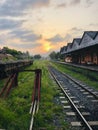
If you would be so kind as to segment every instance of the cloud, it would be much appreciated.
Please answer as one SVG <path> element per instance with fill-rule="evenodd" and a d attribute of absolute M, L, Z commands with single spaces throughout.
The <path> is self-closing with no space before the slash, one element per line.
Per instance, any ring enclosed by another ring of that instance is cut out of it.
<path fill-rule="evenodd" d="M 0 0 L 0 5 L 5 4 L 3 3 L 7 0 Z"/>
<path fill-rule="evenodd" d="M 4 35 L 0 35 L 0 46 L 3 45 L 1 46 L 5 46 L 6 36 L 7 35 L 2 34 Z"/>
<path fill-rule="evenodd" d="M 66 34 L 66 36 L 64 38 L 65 41 L 67 42 L 71 41 L 72 37 L 70 34 Z"/>
<path fill-rule="evenodd" d="M 35 47 L 40 47 L 41 45 L 41 43 L 20 43 L 16 44 L 18 43 L 12 43 L 14 44 L 9 44 L 12 46 L 16 48 L 28 49 L 37 48 Z"/>
<path fill-rule="evenodd" d="M 0 45 L 1 47 L 5 46 L 9 46 L 10 48 L 14 48 L 18 50 L 24 51 L 32 49 L 35 49 L 35 51 L 37 47 L 38 48 L 42 46 L 42 44 L 37 41 L 38 39 L 42 37 L 42 36 L 32 33 L 32 37 L 31 35 L 31 31 L 29 31 L 23 30 L 19 32 L 19 35 L 18 33 L 19 29 L 18 31 L 14 31 L 15 34 L 16 33 L 16 34 L 17 35 L 13 34 L 13 32 L 6 32 L 6 31 L 2 33 L 4 34 L 0 34 Z M 19 36 L 20 34 L 20 38 Z M 33 53 L 32 51 L 31 53 Z"/>
<path fill-rule="evenodd" d="M 53 37 L 48 39 L 45 39 L 50 42 L 55 43 L 65 42 L 69 42 L 70 40 L 71 38 L 72 40 L 72 36 L 70 34 L 66 34 L 63 38 L 61 35 L 58 34 Z"/>
<path fill-rule="evenodd" d="M 50 0 L 32 0 L 34 1 L 31 0 L 32 6 L 35 7 L 39 7 L 37 8 L 42 7 L 49 6 L 50 2 Z"/>
<path fill-rule="evenodd" d="M 91 23 L 87 26 L 98 27 L 98 23 Z"/>
<path fill-rule="evenodd" d="M 22 29 L 14 30 L 11 32 L 10 33 L 12 37 L 19 38 L 23 41 L 26 42 L 33 42 L 41 39 L 43 37 L 40 35 L 38 35 L 33 32 L 34 31 L 24 30 L 21 28 Z"/>
<path fill-rule="evenodd" d="M 79 32 L 84 30 L 83 29 L 75 27 L 74 26 L 71 30 L 71 31 L 75 32 Z"/>
<path fill-rule="evenodd" d="M 24 21 L 22 20 L 23 21 L 19 21 L 8 19 L 0 19 L 0 30 L 5 30 L 17 28 L 21 26 Z"/>
<path fill-rule="evenodd" d="M 95 2 L 92 0 L 86 0 L 86 7 L 88 7 L 93 6 L 91 5 Z"/>
<path fill-rule="evenodd" d="M 61 3 L 63 4 L 59 4 L 58 3 L 57 8 L 64 8 L 68 5 L 65 3 Z"/>
<path fill-rule="evenodd" d="M 7 0 L 7 1 L 1 4 L 0 5 L 0 16 L 17 16 L 25 14 L 23 15 L 25 15 L 27 10 L 27 9 L 32 8 L 32 9 L 37 8 L 39 8 L 44 7 L 49 5 L 50 1 L 51 0 Z"/>
<path fill-rule="evenodd" d="M 65 39 L 58 34 L 53 37 L 48 39 L 45 39 L 50 42 L 57 43 L 57 42 L 61 42 Z"/>
<path fill-rule="evenodd" d="M 72 0 L 70 3 L 70 5 L 75 5 L 80 4 L 81 0 Z"/>
<path fill-rule="evenodd" d="M 83 33 L 85 29 L 81 28 L 74 27 L 70 29 L 69 32 L 72 36 L 73 38 L 77 37 L 78 38 L 79 36 L 80 38 Z"/>

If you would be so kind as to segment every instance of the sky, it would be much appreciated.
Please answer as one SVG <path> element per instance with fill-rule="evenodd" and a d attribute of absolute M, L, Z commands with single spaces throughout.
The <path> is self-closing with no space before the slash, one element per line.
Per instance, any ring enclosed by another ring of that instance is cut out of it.
<path fill-rule="evenodd" d="M 0 0 L 0 48 L 2 48 L 5 46 L 9 47 L 9 48 L 18 50 L 24 52 L 29 51 L 30 54 L 33 55 L 39 54 L 43 56 L 47 56 L 53 51 L 59 51 L 61 47 L 66 45 L 68 42 L 72 42 L 73 38 L 81 38 L 83 34 L 84 31 L 98 31 L 98 0 Z"/>

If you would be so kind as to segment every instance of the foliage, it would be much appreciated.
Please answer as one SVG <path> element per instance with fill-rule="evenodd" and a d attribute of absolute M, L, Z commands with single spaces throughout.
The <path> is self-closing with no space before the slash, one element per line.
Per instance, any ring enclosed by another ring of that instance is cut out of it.
<path fill-rule="evenodd" d="M 34 59 L 40 59 L 41 57 L 41 55 L 39 54 L 35 55 L 34 54 Z"/>
<path fill-rule="evenodd" d="M 1 89 L 4 85 L 4 82 L 7 80 L 5 79 L 4 79 L 0 81 L 0 91 Z"/>
<path fill-rule="evenodd" d="M 14 50 L 16 49 L 11 49 L 7 47 L 3 47 L 3 49 L 2 49 L 4 53 L 10 54 L 16 58 L 19 59 L 30 58 L 29 52 L 27 50 L 25 53 L 20 51 Z"/>
<path fill-rule="evenodd" d="M 34 79 L 34 75 L 33 73 L 23 72 L 25 73 L 20 73 L 18 77 L 18 86 L 12 90 L 8 98 L 6 99 L 1 99 L 0 102 L 0 128 L 3 128 L 9 130 L 25 130 L 29 129 L 30 122 L 31 118 L 31 116 L 29 113 L 30 108 L 31 104 L 32 95 Z M 53 130 L 57 128 L 58 128 L 58 127 L 54 122 L 55 117 L 58 121 L 59 122 L 59 128 L 64 126 L 64 128 L 69 128 L 68 123 L 65 123 L 64 119 L 65 119 L 64 113 L 60 111 L 62 111 L 62 107 L 58 104 L 55 103 L 55 98 L 59 97 L 58 96 L 58 92 L 56 87 L 58 87 L 53 81 L 49 75 L 47 67 L 48 63 L 47 61 L 37 60 L 36 60 L 33 65 L 28 68 L 29 69 L 38 69 L 38 68 L 42 69 L 41 94 L 41 98 L 40 102 L 39 111 L 35 116 L 35 120 L 34 124 L 35 130 L 37 130 L 40 128 L 45 128 L 48 130 Z"/>
<path fill-rule="evenodd" d="M 30 117 L 31 119 L 29 112 L 29 111 L 31 104 L 32 94 L 33 88 L 34 74 L 32 73 L 20 73 L 19 76 L 18 86 L 12 90 L 9 96 L 7 97 L 9 98 L 3 99 L 1 97 L 0 102 L 0 128 L 3 128 L 9 130 L 21 130 L 19 129 L 24 130 L 29 129 L 30 121 Z M 32 66 L 28 68 L 28 69 L 33 67 Z"/>
<path fill-rule="evenodd" d="M 54 51 L 50 53 L 49 56 L 51 59 L 55 60 L 59 60 L 63 58 L 61 54 L 59 53 L 61 52 L 56 52 Z"/>
<path fill-rule="evenodd" d="M 55 59 L 56 52 L 54 51 L 49 54 L 49 55 L 51 59 Z"/>
<path fill-rule="evenodd" d="M 9 54 L 12 54 L 13 56 L 22 54 L 22 52 L 20 51 L 14 50 L 16 49 L 11 49 L 7 47 L 3 47 L 3 51 Z"/>

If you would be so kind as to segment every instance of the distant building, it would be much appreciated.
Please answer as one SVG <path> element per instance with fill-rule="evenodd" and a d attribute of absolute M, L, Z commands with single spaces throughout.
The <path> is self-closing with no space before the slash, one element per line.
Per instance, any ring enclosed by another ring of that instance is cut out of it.
<path fill-rule="evenodd" d="M 63 56 L 64 54 L 65 60 L 64 58 L 65 62 L 70 62 L 82 64 L 97 64 L 98 66 L 98 31 L 85 31 L 82 37 L 83 38 L 77 38 L 73 39 L 72 43 L 68 43 L 67 46 L 65 46 L 60 49 L 60 52 Z"/>

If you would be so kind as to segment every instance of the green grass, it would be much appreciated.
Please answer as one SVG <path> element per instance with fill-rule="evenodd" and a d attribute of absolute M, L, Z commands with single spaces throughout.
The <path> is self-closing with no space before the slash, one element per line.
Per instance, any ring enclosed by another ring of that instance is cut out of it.
<path fill-rule="evenodd" d="M 18 79 L 19 79 L 18 86 L 11 91 L 10 95 L 6 99 L 0 98 L 0 129 L 15 130 L 28 130 L 29 128 L 31 117 L 30 113 L 29 115 L 29 111 L 31 104 L 31 98 L 33 90 L 34 78 L 34 73 L 23 72 L 25 73 L 20 73 Z M 45 128 L 48 130 L 54 130 L 55 128 L 59 128 L 54 123 L 54 117 L 55 119 L 55 116 L 59 123 L 59 127 L 63 127 L 64 128 L 68 130 L 69 128 L 69 124 L 64 121 L 65 117 L 63 112 L 63 108 L 59 105 L 55 103 L 55 98 L 59 97 L 58 96 L 57 86 L 50 77 L 47 67 L 48 63 L 48 61 L 42 61 L 38 60 L 40 61 L 35 61 L 33 65 L 27 68 L 30 69 L 42 69 L 41 93 L 41 97 L 39 110 L 38 114 L 35 115 L 35 120 L 34 124 L 35 130 L 37 130 L 40 128 Z M 2 81 L 1 88 L 4 83 L 4 81 Z"/>
<path fill-rule="evenodd" d="M 58 92 L 56 83 L 52 80 L 48 71 L 47 65 L 50 64 L 61 71 L 66 73 L 73 77 L 82 81 L 88 84 L 89 85 L 94 87 L 98 89 L 98 85 L 97 82 L 93 81 L 93 83 L 82 71 L 84 70 L 78 69 L 79 73 L 71 70 L 76 69 L 68 66 L 52 63 L 51 63 L 47 61 L 43 61 L 39 60 L 40 61 L 35 61 L 33 65 L 27 68 L 28 69 L 42 69 L 41 91 L 41 98 L 40 102 L 39 111 L 35 116 L 35 119 L 34 124 L 35 130 L 37 130 L 40 128 L 45 128 L 48 130 L 52 130 L 62 128 L 66 130 L 68 130 L 70 129 L 70 125 L 65 121 L 65 114 L 62 107 L 57 103 L 56 102 L 57 97 L 58 99 L 59 92 Z M 29 128 L 31 117 L 31 116 L 29 113 L 30 108 L 33 89 L 34 79 L 34 73 L 30 72 L 31 73 L 25 72 L 21 72 L 23 73 L 19 73 L 19 75 L 18 80 L 19 78 L 18 86 L 11 91 L 10 95 L 6 99 L 0 98 L 0 129 L 3 128 L 3 129 L 12 130 L 28 130 Z M 5 80 L 1 80 L 3 81 L 0 81 L 0 90 L 4 84 Z M 98 76 L 94 73 L 90 73 L 91 76 L 98 78 Z M 58 125 L 57 126 L 54 122 L 55 118 L 58 123 Z M 89 73 L 89 72 L 84 71 L 86 72 L 84 73 Z"/>
<path fill-rule="evenodd" d="M 31 97 L 33 90 L 33 85 L 34 75 L 33 73 L 29 73 L 25 72 L 26 73 L 20 73 L 19 75 L 19 79 L 18 86 L 16 88 L 12 89 L 10 95 L 5 99 L 1 98 L 0 101 L 0 128 L 3 128 L 9 130 L 25 130 L 29 128 L 30 120 L 31 116 L 29 115 L 29 111 L 31 104 Z M 4 84 L 3 82 L 5 81 L 2 81 L 2 85 Z M 33 68 L 33 66 L 30 67 Z"/>
<path fill-rule="evenodd" d="M 96 89 L 98 89 L 98 74 L 90 71 L 88 70 L 84 70 L 79 68 L 73 67 L 66 65 L 54 63 L 52 61 L 51 65 L 52 65 L 56 68 L 60 70 L 60 71 L 65 73 L 81 81 L 82 81 L 88 85 L 95 88 Z M 92 79 L 88 76 L 90 76 L 96 79 L 97 80 L 90 80 Z M 76 73 L 75 71 L 76 69 Z"/>
<path fill-rule="evenodd" d="M 4 85 L 4 82 L 8 79 L 2 79 L 4 80 L 0 80 L 0 91 Z"/>
<path fill-rule="evenodd" d="M 47 67 L 48 63 L 47 61 L 41 61 L 40 67 L 42 70 L 42 81 L 41 96 L 40 108 L 38 113 L 35 118 L 35 124 L 34 122 L 35 130 L 38 130 L 38 128 L 46 128 L 48 130 L 53 130 L 57 128 L 59 126 L 57 126 L 53 123 L 55 116 L 59 122 L 60 127 L 63 127 L 68 129 L 69 126 L 68 123 L 65 123 L 63 115 L 64 114 L 63 112 L 63 108 L 59 105 L 54 102 L 55 99 L 58 95 L 57 86 L 56 85 L 50 77 L 50 75 L 49 75 Z M 39 62 L 36 62 L 35 64 L 39 66 Z"/>

